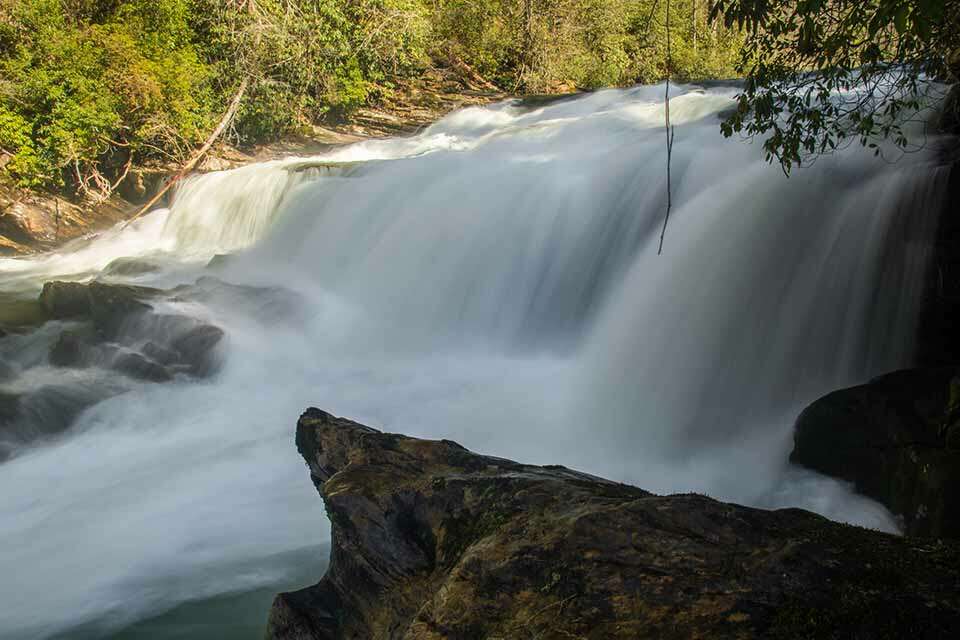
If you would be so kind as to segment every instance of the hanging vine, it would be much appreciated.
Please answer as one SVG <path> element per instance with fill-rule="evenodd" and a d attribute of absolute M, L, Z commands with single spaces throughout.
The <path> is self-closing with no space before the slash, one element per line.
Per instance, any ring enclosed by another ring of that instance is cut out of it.
<path fill-rule="evenodd" d="M 666 174 L 667 205 L 659 242 L 658 255 L 662 254 L 664 239 L 667 226 L 672 206 L 671 166 L 672 150 L 674 135 L 674 129 L 670 121 L 670 105 L 669 100 L 672 63 L 671 54 L 670 0 L 666 0 L 665 5 L 666 16 L 665 20 L 666 36 L 666 73 L 664 110 L 665 116 L 666 151 L 667 155 Z"/>

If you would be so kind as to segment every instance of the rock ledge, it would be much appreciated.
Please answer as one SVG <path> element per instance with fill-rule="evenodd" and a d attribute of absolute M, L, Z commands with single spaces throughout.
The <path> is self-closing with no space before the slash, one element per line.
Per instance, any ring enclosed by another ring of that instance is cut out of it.
<path fill-rule="evenodd" d="M 947 638 L 960 626 L 960 551 L 955 545 L 892 536 L 832 522 L 802 510 L 766 511 L 722 503 L 700 495 L 662 496 L 560 467 L 537 467 L 475 454 L 452 442 L 423 440 L 383 433 L 311 408 L 299 420 L 295 442 L 326 505 L 334 533 L 328 574 L 314 587 L 276 596 L 266 637 L 287 640 L 359 638 L 815 638 Z"/>

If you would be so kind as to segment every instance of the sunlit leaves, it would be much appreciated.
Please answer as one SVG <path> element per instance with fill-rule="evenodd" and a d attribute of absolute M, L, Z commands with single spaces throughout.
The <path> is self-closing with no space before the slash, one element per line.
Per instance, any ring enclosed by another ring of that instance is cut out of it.
<path fill-rule="evenodd" d="M 729 24 L 741 24 L 750 32 L 740 57 L 739 69 L 746 77 L 737 112 L 720 127 L 724 135 L 765 136 L 764 147 L 769 160 L 779 162 L 784 172 L 855 140 L 881 153 L 883 139 L 905 149 L 910 144 L 903 128 L 924 107 L 919 77 L 951 78 L 949 60 L 960 48 L 960 0 L 796 0 L 792 2 L 758 2 L 754 0 L 716 0 L 711 11 Z"/>

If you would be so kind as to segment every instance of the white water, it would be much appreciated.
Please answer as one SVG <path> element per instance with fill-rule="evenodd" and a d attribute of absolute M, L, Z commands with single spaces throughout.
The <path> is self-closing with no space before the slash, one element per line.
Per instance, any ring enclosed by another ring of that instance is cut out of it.
<path fill-rule="evenodd" d="M 561 463 L 663 492 L 696 491 L 761 507 L 800 506 L 843 520 L 892 531 L 896 525 L 883 509 L 830 480 L 787 466 L 792 422 L 803 406 L 826 391 L 908 363 L 928 223 L 938 204 L 937 182 L 921 153 L 892 166 L 852 149 L 785 179 L 753 146 L 720 137 L 716 113 L 731 105 L 730 92 L 686 90 L 670 104 L 677 131 L 673 160 L 674 207 L 662 257 L 655 254 L 665 202 L 661 86 L 606 92 L 529 111 L 507 104 L 455 113 L 414 138 L 360 143 L 315 159 L 278 161 L 194 179 L 178 192 L 173 208 L 44 258 L 0 261 L 0 288 L 35 292 L 48 278 L 91 278 L 118 256 L 148 256 L 163 269 L 134 281 L 164 287 L 196 280 L 213 254 L 238 252 L 213 275 L 233 283 L 285 288 L 292 298 L 280 311 L 250 292 L 228 291 L 179 308 L 222 326 L 228 334 L 225 367 L 212 381 L 139 385 L 86 411 L 66 437 L 25 451 L 0 467 L 0 638 L 101 635 L 185 603 L 225 594 L 296 587 L 303 554 L 329 538 L 323 509 L 292 443 L 296 417 L 310 404 L 395 432 L 453 439 L 486 453 L 537 463 Z M 5 353 L 35 376 L 59 374 L 44 364 L 37 341 Z"/>

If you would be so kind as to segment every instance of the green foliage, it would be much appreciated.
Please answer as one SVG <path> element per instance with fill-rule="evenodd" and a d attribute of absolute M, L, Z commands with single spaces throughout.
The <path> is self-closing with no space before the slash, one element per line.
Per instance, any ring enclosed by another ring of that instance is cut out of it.
<path fill-rule="evenodd" d="M 927 104 L 924 77 L 956 81 L 957 54 L 960 49 L 960 2 L 956 0 L 795 0 L 787 3 L 768 0 L 716 0 L 712 11 L 729 25 L 738 25 L 748 32 L 738 66 L 747 78 L 736 112 L 723 125 L 724 134 L 767 135 L 764 145 L 768 160 L 777 160 L 785 171 L 856 140 L 881 154 L 881 142 L 888 139 L 904 150 L 910 143 L 904 129 Z"/>
<path fill-rule="evenodd" d="M 507 91 L 546 92 L 656 81 L 667 75 L 663 8 L 657 0 L 0 0 L 0 150 L 7 159 L 3 169 L 24 186 L 53 188 L 94 197 L 107 193 L 127 166 L 156 159 L 183 160 L 210 134 L 243 80 L 248 80 L 242 104 L 227 134 L 233 143 L 251 144 L 274 139 L 324 117 L 341 117 L 388 92 L 392 77 L 415 75 L 434 61 L 464 63 Z M 737 30 L 707 23 L 706 0 L 674 0 L 673 75 L 682 81 L 730 75 L 740 39 Z"/>
<path fill-rule="evenodd" d="M 32 129 L 29 122 L 17 113 L 11 111 L 0 105 L 0 148 L 10 150 L 12 157 L 5 168 L 14 175 L 21 176 L 22 183 L 26 186 L 37 186 L 43 183 L 43 165 L 32 140 Z"/>
<path fill-rule="evenodd" d="M 502 86 L 539 92 L 659 81 L 667 75 L 666 54 L 665 3 L 658 0 L 442 0 L 436 3 L 434 23 L 444 47 Z M 737 30 L 708 22 L 708 7 L 705 0 L 674 0 L 671 4 L 672 74 L 683 81 L 732 76 L 741 39 Z"/>
<path fill-rule="evenodd" d="M 101 3 L 40 0 L 13 2 L 7 0 L 0 9 L 0 19 L 5 37 L 0 62 L 0 76 L 4 77 L 0 99 L 0 145 L 13 156 L 6 169 L 25 185 L 62 185 L 66 176 L 82 189 L 95 189 L 104 181 L 100 170 L 109 150 L 121 147 L 134 154 L 150 146 L 168 146 L 171 141 L 194 142 L 209 123 L 202 104 L 209 72 L 187 40 L 185 0 L 145 0 L 113 4 L 113 11 L 106 11 Z M 91 16 L 104 21 L 89 22 Z"/>

